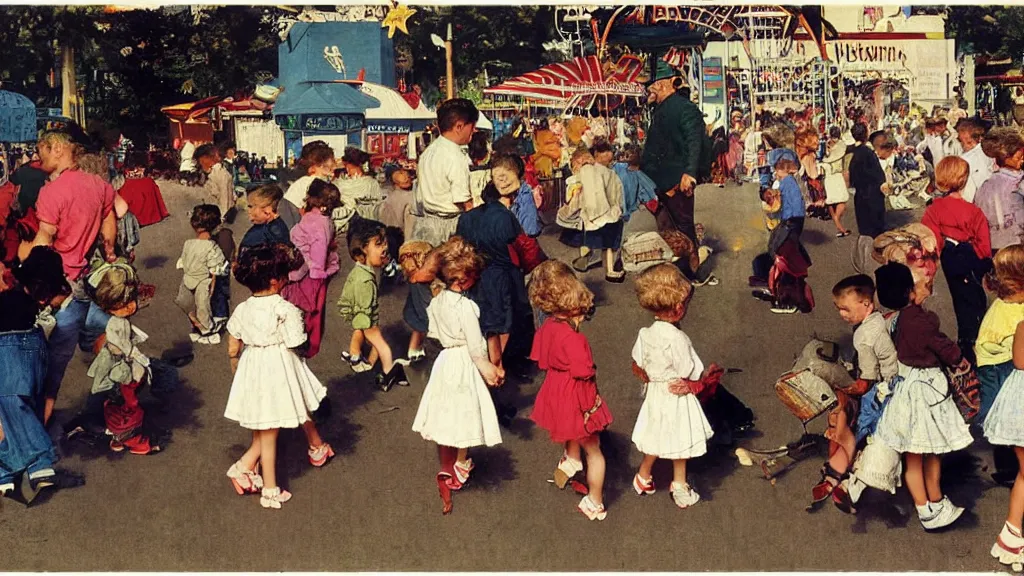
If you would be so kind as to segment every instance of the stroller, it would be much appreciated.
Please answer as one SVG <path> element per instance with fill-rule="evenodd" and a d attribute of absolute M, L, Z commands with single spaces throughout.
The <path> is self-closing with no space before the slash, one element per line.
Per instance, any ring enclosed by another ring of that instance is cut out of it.
<path fill-rule="evenodd" d="M 846 365 L 839 360 L 838 348 L 835 343 L 812 338 L 797 357 L 791 370 L 781 376 L 775 384 L 775 391 L 780 400 L 801 423 L 803 433 L 799 439 L 775 449 L 736 448 L 735 453 L 741 465 L 752 466 L 756 463 L 765 478 L 775 485 L 775 479 L 809 456 L 819 455 L 827 451 L 828 441 L 823 434 L 810 432 L 807 425 L 838 406 L 838 398 L 834 390 L 847 387 L 854 382 Z"/>

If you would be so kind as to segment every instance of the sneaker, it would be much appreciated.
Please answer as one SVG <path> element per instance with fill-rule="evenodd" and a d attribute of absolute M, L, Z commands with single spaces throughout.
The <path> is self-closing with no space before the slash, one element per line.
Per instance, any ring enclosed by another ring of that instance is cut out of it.
<path fill-rule="evenodd" d="M 475 467 L 475 466 L 471 458 L 468 458 L 464 463 L 456 462 L 453 467 L 455 472 L 455 476 L 460 484 L 463 484 L 468 481 L 470 474 Z"/>
<path fill-rule="evenodd" d="M 680 484 L 673 482 L 671 486 L 671 491 L 672 499 L 679 508 L 684 509 L 697 503 L 700 499 L 699 494 L 688 484 Z"/>
<path fill-rule="evenodd" d="M 715 275 L 711 274 L 706 279 L 702 280 L 695 280 L 693 283 L 694 285 L 699 287 L 704 286 L 715 286 L 719 285 L 720 281 Z"/>
<path fill-rule="evenodd" d="M 190 332 L 189 337 L 190 341 L 194 343 L 198 342 L 200 340 L 201 336 L 198 332 Z"/>
<path fill-rule="evenodd" d="M 1024 563 L 1024 540 L 1020 535 L 1014 534 L 1008 523 L 1004 523 L 1004 526 L 990 552 L 991 556 L 996 559 L 1002 564 L 1007 566 L 1018 565 Z"/>
<path fill-rule="evenodd" d="M 335 456 L 335 453 L 332 448 L 328 443 L 324 443 L 317 447 L 309 447 L 308 454 L 310 462 L 314 467 L 321 467 L 325 465 L 329 459 Z"/>
<path fill-rule="evenodd" d="M 263 488 L 261 494 L 260 503 L 262 507 L 267 508 L 280 509 L 283 503 L 287 502 L 292 496 L 290 492 L 284 491 L 279 487 L 273 488 Z"/>
<path fill-rule="evenodd" d="M 939 503 L 930 503 L 927 505 L 933 513 L 931 517 L 921 517 L 921 523 L 926 530 L 937 530 L 948 526 L 954 523 L 963 513 L 964 509 L 953 504 L 945 495 Z"/>
<path fill-rule="evenodd" d="M 110 450 L 116 453 L 124 452 L 125 448 L 123 443 L 114 439 L 110 439 L 109 446 Z"/>
<path fill-rule="evenodd" d="M 586 516 L 590 520 L 603 520 L 608 516 L 604 506 L 595 504 L 588 495 L 583 497 L 578 506 L 578 510 Z"/>
<path fill-rule="evenodd" d="M 13 494 L 15 488 L 15 484 L 13 483 L 8 483 L 0 484 L 0 497 L 7 497 L 11 494 Z"/>
<path fill-rule="evenodd" d="M 199 337 L 196 342 L 200 344 L 209 345 L 219 345 L 221 341 L 221 336 L 217 333 L 213 333 L 208 335 L 202 336 Z"/>
<path fill-rule="evenodd" d="M 638 473 L 634 476 L 633 483 L 633 487 L 637 495 L 650 495 L 656 492 L 655 486 L 653 482 L 653 478 L 649 478 L 645 480 Z"/>
<path fill-rule="evenodd" d="M 419 361 L 424 359 L 426 355 L 425 351 L 421 349 L 422 350 L 409 350 L 408 355 L 408 359 L 410 363 L 415 363 Z"/>
<path fill-rule="evenodd" d="M 374 378 L 377 388 L 383 392 L 388 392 L 394 384 L 392 380 L 382 373 L 377 373 Z"/>
<path fill-rule="evenodd" d="M 386 378 L 390 378 L 393 384 L 396 384 L 400 386 L 410 386 L 410 384 L 404 370 L 403 366 L 400 364 L 395 364 L 390 372 L 386 376 Z"/>
<path fill-rule="evenodd" d="M 231 481 L 236 492 L 240 495 L 257 493 L 263 489 L 263 481 L 261 476 L 253 471 L 244 469 L 237 461 L 229 469 L 226 474 Z"/>
<path fill-rule="evenodd" d="M 798 310 L 797 306 L 788 305 L 790 306 L 778 304 L 771 307 L 771 312 L 777 314 L 795 314 Z"/>
<path fill-rule="evenodd" d="M 554 479 L 556 486 L 560 489 L 564 489 L 570 479 L 583 470 L 583 465 L 581 461 L 570 458 L 564 453 L 558 464 L 554 473 Z"/>

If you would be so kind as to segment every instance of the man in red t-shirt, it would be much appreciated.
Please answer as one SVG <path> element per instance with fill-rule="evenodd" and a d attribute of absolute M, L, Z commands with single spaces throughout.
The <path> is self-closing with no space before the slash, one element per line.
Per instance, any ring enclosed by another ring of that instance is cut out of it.
<path fill-rule="evenodd" d="M 49 180 L 40 191 L 36 206 L 40 229 L 33 241 L 23 243 L 19 250 L 19 257 L 24 261 L 34 246 L 52 246 L 61 257 L 65 274 L 72 287 L 73 295 L 55 315 L 56 325 L 48 341 L 50 352 L 45 387 L 44 425 L 50 419 L 65 370 L 73 355 L 76 341 L 87 346 L 91 343 L 79 341 L 84 329 L 94 335 L 103 332 L 109 317 L 87 298 L 83 285 L 90 255 L 98 237 L 102 238 L 103 250 L 108 261 L 116 259 L 114 249 L 117 231 L 116 216 L 113 209 L 115 193 L 111 185 L 100 178 L 77 169 L 75 158 L 78 146 L 65 131 L 50 131 L 41 136 L 38 147 L 42 170 L 49 174 Z"/>

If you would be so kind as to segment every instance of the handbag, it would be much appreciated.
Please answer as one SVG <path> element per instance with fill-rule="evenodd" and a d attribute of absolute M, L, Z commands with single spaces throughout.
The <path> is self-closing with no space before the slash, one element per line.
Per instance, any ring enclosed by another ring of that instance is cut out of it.
<path fill-rule="evenodd" d="M 796 372 L 791 372 L 783 375 L 775 384 L 775 391 L 781 402 L 805 425 L 819 416 L 831 410 L 838 405 L 838 399 L 828 382 L 806 369 Z"/>
<path fill-rule="evenodd" d="M 943 367 L 949 386 L 949 392 L 952 397 L 957 408 L 966 423 L 970 424 L 977 417 L 980 407 L 980 382 L 973 367 L 967 359 L 963 359 L 957 367 Z"/>

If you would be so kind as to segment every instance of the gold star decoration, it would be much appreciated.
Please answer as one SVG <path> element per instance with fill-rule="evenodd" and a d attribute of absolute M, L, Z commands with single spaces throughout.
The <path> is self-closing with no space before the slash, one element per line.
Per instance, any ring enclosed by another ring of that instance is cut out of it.
<path fill-rule="evenodd" d="M 388 37 L 393 38 L 396 28 L 407 35 L 409 34 L 407 27 L 407 20 L 418 11 L 407 6 L 398 4 L 390 9 L 382 23 L 382 28 L 388 28 Z"/>

